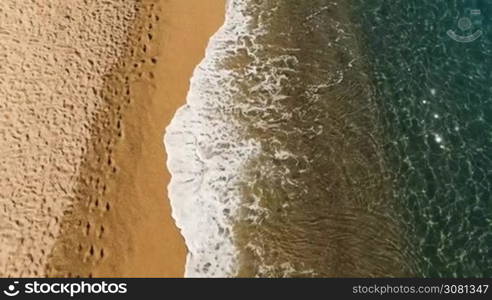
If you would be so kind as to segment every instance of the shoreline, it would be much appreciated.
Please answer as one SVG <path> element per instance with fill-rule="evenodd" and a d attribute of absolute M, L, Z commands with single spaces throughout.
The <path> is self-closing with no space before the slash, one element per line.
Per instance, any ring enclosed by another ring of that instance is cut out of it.
<path fill-rule="evenodd" d="M 375 101 L 370 96 L 371 86 L 358 52 L 359 47 L 346 6 L 324 7 L 315 13 L 316 5 L 309 5 L 251 2 L 232 1 L 225 25 L 213 40 L 210 50 L 194 75 L 186 107 L 178 112 L 166 133 L 166 146 L 170 154 L 168 165 L 174 175 L 170 188 L 173 214 L 185 237 L 190 252 L 185 275 L 193 277 L 310 277 L 407 275 L 399 269 L 401 242 L 398 225 L 385 212 L 392 211 L 393 204 L 389 184 L 377 175 L 384 173 L 380 145 Z M 306 120 L 307 111 L 316 116 L 316 126 Z M 385 240 L 370 240 L 378 232 Z M 313 241 L 310 245 L 301 241 Z"/>
<path fill-rule="evenodd" d="M 57 246 L 52 254 L 48 274 L 52 276 L 127 277 L 181 277 L 184 273 L 186 250 L 184 242 L 171 216 L 171 210 L 166 189 L 170 179 L 165 162 L 167 158 L 162 141 L 165 129 L 179 107 L 185 104 L 186 96 L 193 71 L 203 57 L 209 39 L 223 23 L 225 14 L 225 0 L 218 0 L 211 3 L 198 0 L 145 1 L 145 8 L 157 6 L 139 13 L 144 20 L 136 30 L 140 37 L 131 52 L 143 50 L 143 56 L 135 55 L 126 60 L 127 68 L 136 67 L 129 73 L 122 72 L 124 78 L 129 80 L 128 91 L 129 95 L 128 104 L 121 109 L 121 115 L 113 122 L 119 130 L 119 140 L 106 150 L 112 174 L 102 179 L 103 193 L 98 199 L 77 205 L 64 221 L 66 225 Z M 110 79 L 106 84 L 115 91 L 125 85 L 113 85 Z M 118 106 L 116 102 L 110 104 L 109 109 L 114 110 Z M 108 118 L 102 117 L 99 121 L 105 123 Z M 97 161 L 95 167 L 105 163 Z M 100 184 L 99 179 L 96 186 L 99 190 Z M 92 193 L 86 193 L 90 198 Z"/>
<path fill-rule="evenodd" d="M 148 207 L 155 219 L 151 222 L 145 221 L 145 226 L 159 227 L 159 219 L 163 218 L 166 226 L 154 229 L 162 231 L 161 237 L 152 249 L 146 247 L 147 236 L 142 235 L 136 243 L 140 249 L 133 266 L 136 275 L 155 276 L 183 276 L 186 256 L 186 246 L 172 218 L 170 203 L 167 194 L 167 186 L 170 180 L 170 175 L 166 166 L 167 157 L 163 143 L 164 132 L 178 108 L 185 104 L 186 98 L 189 88 L 189 83 L 194 69 L 204 57 L 206 47 L 210 38 L 223 23 L 225 12 L 225 0 L 211 1 L 193 0 L 183 1 L 179 0 L 161 1 L 164 11 L 160 24 L 162 36 L 158 38 L 161 47 L 155 71 L 155 84 L 158 85 L 152 98 L 152 106 L 148 109 L 150 120 L 149 124 L 154 131 L 147 136 L 148 141 L 143 143 L 150 146 L 144 150 L 142 161 L 148 165 L 140 168 L 142 181 L 146 180 L 145 170 L 152 170 L 156 172 L 154 187 L 156 193 L 161 193 L 155 207 Z M 142 191 L 143 194 L 152 197 L 152 191 Z M 164 217 L 158 212 L 153 209 L 161 209 L 164 213 Z M 156 260 L 163 256 L 162 261 L 160 267 Z M 142 227 L 142 234 L 146 234 L 146 229 Z M 141 189 L 144 184 L 137 184 Z M 142 265 L 144 261 L 149 265 Z"/>

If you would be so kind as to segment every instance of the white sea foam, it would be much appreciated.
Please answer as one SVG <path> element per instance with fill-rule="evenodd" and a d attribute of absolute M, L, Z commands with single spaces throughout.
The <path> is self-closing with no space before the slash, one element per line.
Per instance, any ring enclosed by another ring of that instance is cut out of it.
<path fill-rule="evenodd" d="M 190 277 L 213 277 L 232 276 L 237 273 L 237 252 L 234 245 L 232 223 L 240 205 L 241 195 L 238 185 L 241 168 L 254 153 L 256 148 L 253 142 L 240 138 L 241 126 L 233 120 L 235 87 L 229 83 L 234 76 L 233 72 L 223 68 L 219 65 L 228 51 L 233 51 L 238 36 L 247 36 L 248 17 L 243 13 L 246 0 L 232 0 L 227 3 L 226 18 L 225 23 L 211 39 L 207 48 L 205 57 L 195 70 L 190 82 L 190 88 L 187 98 L 187 104 L 178 110 L 166 131 L 164 142 L 168 155 L 167 165 L 172 175 L 168 190 L 173 216 L 186 242 L 188 253 L 185 276 Z"/>

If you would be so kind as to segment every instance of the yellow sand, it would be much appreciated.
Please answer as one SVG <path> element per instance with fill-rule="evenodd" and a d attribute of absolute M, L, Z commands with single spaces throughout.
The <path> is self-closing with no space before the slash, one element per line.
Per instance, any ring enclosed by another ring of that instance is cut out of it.
<path fill-rule="evenodd" d="M 141 83 L 135 94 L 140 94 L 141 104 L 132 106 L 124 116 L 123 124 L 127 126 L 127 141 L 122 143 L 115 156 L 120 168 L 134 176 L 120 176 L 115 188 L 118 199 L 123 200 L 120 206 L 116 205 L 113 210 L 119 217 L 112 220 L 114 226 L 118 228 L 119 222 L 127 222 L 126 231 L 113 236 L 115 245 L 121 244 L 124 248 L 116 255 L 104 261 L 94 270 L 95 276 L 182 276 L 184 271 L 185 255 L 184 241 L 178 232 L 172 219 L 166 187 L 169 181 L 169 174 L 165 168 L 166 157 L 163 146 L 164 129 L 170 121 L 178 107 L 184 104 L 193 70 L 203 57 L 208 40 L 223 22 L 225 7 L 224 0 L 170 0 L 162 1 L 162 17 L 159 23 L 160 32 L 157 36 L 159 49 L 158 62 L 155 69 L 155 92 L 149 92 L 149 82 Z M 123 241 L 130 241 L 127 245 Z M 134 151 L 138 147 L 140 151 Z"/>
<path fill-rule="evenodd" d="M 224 0 L 172 0 L 116 1 L 50 0 L 49 5 L 17 0 L 1 0 L 0 7 L 2 22 L 0 26 L 0 132 L 0 171 L 0 276 L 183 276 L 186 248 L 172 220 L 166 188 L 170 178 L 166 170 L 163 142 L 164 130 L 177 108 L 184 103 L 192 71 L 202 58 L 209 38 L 223 22 L 225 5 Z"/>

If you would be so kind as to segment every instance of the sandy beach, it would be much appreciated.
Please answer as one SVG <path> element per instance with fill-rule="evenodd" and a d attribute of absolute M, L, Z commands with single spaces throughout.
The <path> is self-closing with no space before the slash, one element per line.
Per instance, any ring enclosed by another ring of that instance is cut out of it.
<path fill-rule="evenodd" d="M 160 1 L 151 13 L 151 18 L 142 24 L 143 28 L 137 35 L 149 40 L 148 34 L 155 34 L 155 41 L 150 41 L 146 44 L 148 53 L 139 66 L 132 74 L 138 78 L 130 84 L 131 102 L 121 116 L 121 122 L 123 139 L 118 142 L 112 156 L 118 171 L 114 177 L 108 178 L 108 190 L 102 201 L 111 203 L 111 209 L 102 216 L 98 213 L 94 213 L 94 221 L 87 222 L 96 232 L 99 226 L 104 226 L 105 236 L 100 242 L 93 238 L 99 233 L 78 235 L 74 240 L 70 233 L 65 233 L 59 244 L 63 253 L 55 253 L 54 260 L 61 264 L 57 266 L 55 276 L 68 272 L 70 277 L 82 270 L 82 275 L 99 277 L 116 276 L 169 276 L 174 277 L 183 275 L 186 252 L 184 242 L 172 220 L 169 202 L 166 196 L 166 187 L 170 177 L 165 168 L 166 158 L 162 142 L 164 130 L 178 107 L 184 104 L 190 78 L 194 68 L 202 58 L 208 40 L 223 22 L 224 1 L 177 0 L 175 1 Z M 74 257 L 71 250 L 75 241 L 87 247 Z M 85 204 L 76 217 L 86 217 L 88 212 Z M 91 248 L 98 254 L 92 261 Z M 88 227 L 82 220 L 82 232 Z M 155 27 L 146 34 L 145 28 Z M 100 253 L 103 249 L 106 253 L 104 258 Z M 137 73 L 144 73 L 142 77 Z"/>
<path fill-rule="evenodd" d="M 0 27 L 2 74 L 0 92 L 3 96 L 0 106 L 5 115 L 0 122 L 2 178 L 0 182 L 0 241 L 3 246 L 0 252 L 0 276 L 111 277 L 179 277 L 183 275 L 186 251 L 184 243 L 172 219 L 166 188 L 169 181 L 163 144 L 164 130 L 178 107 L 184 104 L 192 71 L 203 57 L 209 37 L 223 24 L 225 0 L 99 1 L 89 1 L 90 7 L 79 1 L 53 1 L 47 6 L 12 0 L 2 2 L 0 6 L 7 17 Z"/>

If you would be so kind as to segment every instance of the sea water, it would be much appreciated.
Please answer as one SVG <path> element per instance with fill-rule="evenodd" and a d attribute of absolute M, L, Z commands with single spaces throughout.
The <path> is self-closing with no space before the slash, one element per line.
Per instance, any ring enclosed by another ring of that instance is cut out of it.
<path fill-rule="evenodd" d="M 184 237 L 189 251 L 186 268 L 187 276 L 463 276 L 491 276 L 492 218 L 491 201 L 492 163 L 491 33 L 489 1 L 429 1 L 229 0 L 225 23 L 211 39 L 204 59 L 197 67 L 192 78 L 186 105 L 179 109 L 166 131 L 165 142 L 172 179 L 168 189 L 174 218 Z"/>

